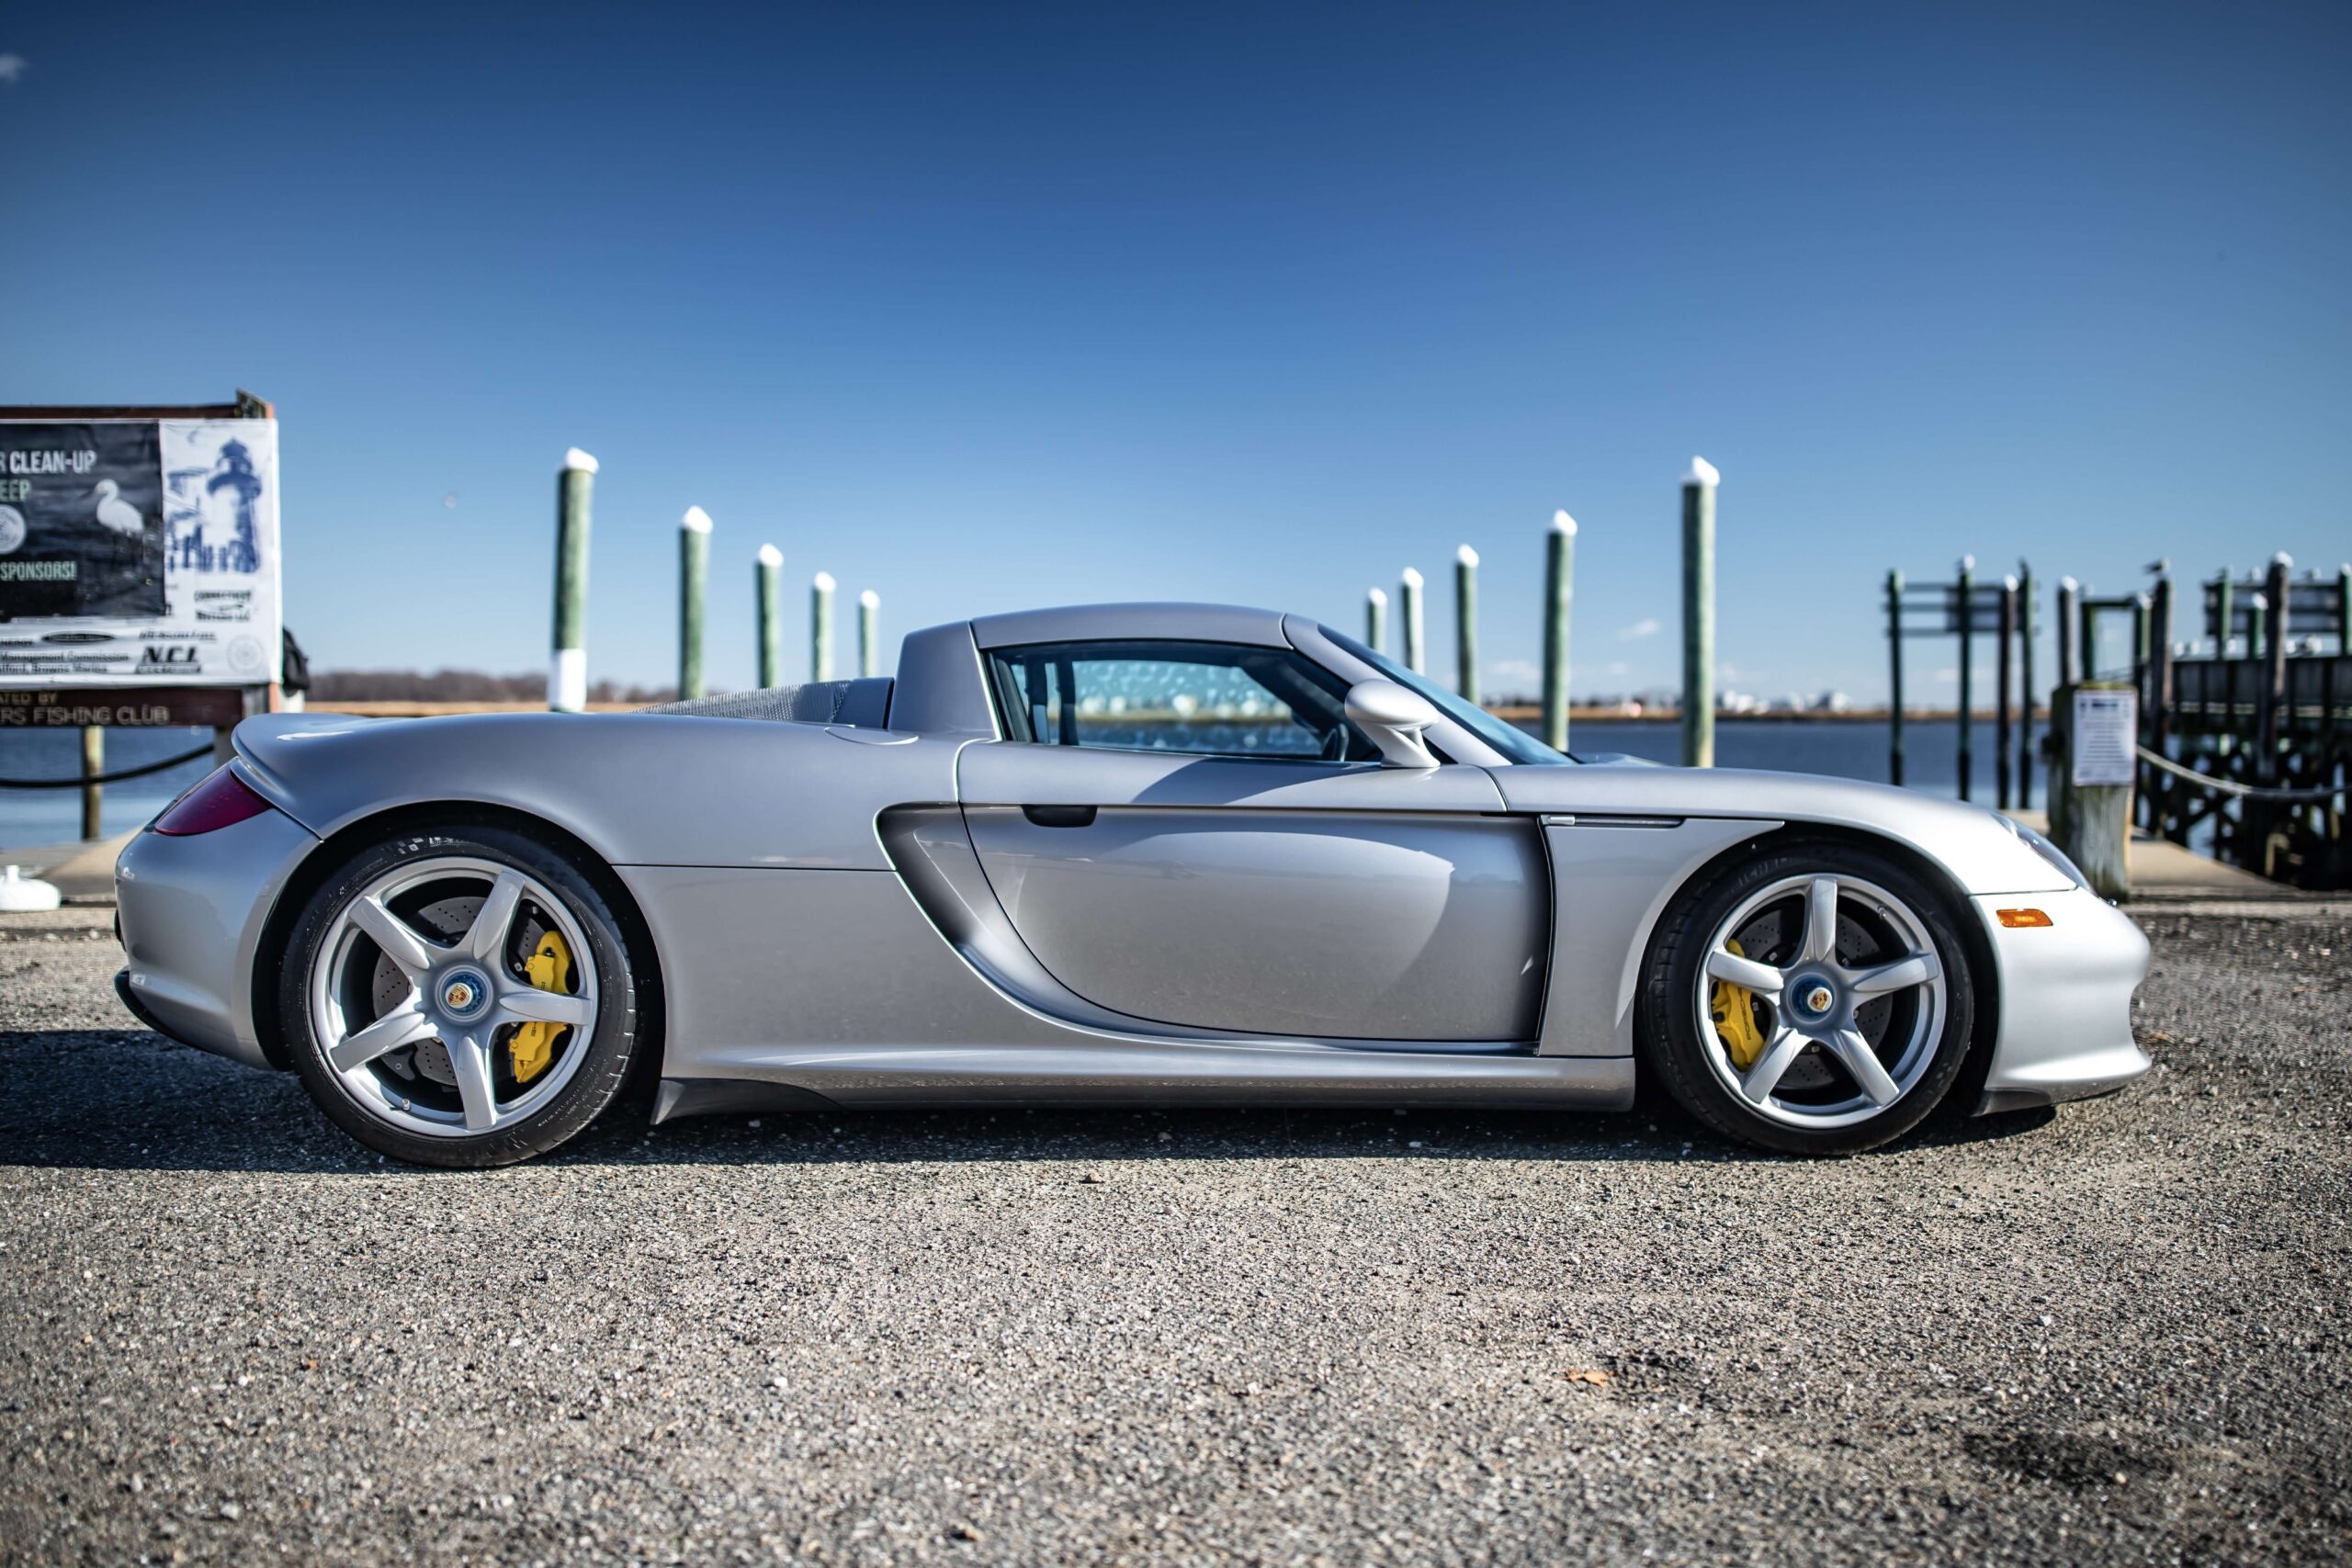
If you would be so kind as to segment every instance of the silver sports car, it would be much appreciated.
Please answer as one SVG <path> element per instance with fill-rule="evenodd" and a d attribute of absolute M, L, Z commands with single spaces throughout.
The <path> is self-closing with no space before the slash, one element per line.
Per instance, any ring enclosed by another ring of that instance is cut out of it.
<path fill-rule="evenodd" d="M 386 722 L 277 715 L 239 728 L 235 759 L 174 804 L 122 853 L 118 873 L 125 1002 L 158 1032 L 256 1066 L 294 1070 L 324 1112 L 374 1150 L 427 1165 L 495 1166 L 555 1147 L 603 1112 L 636 1073 L 659 1077 L 654 1116 L 865 1104 L 1283 1103 L 1626 1109 L 1645 1075 L 1721 1134 L 1792 1155 L 1853 1152 L 1900 1135 L 1948 1098 L 1980 1113 L 2105 1093 L 2147 1069 L 2128 1016 L 2149 946 L 2050 844 L 1990 811 L 1858 782 L 1565 757 L 1345 635 L 1296 615 L 1219 605 L 1120 604 L 988 616 L 909 636 L 894 678 L 818 682 L 616 715 L 503 715 Z"/>

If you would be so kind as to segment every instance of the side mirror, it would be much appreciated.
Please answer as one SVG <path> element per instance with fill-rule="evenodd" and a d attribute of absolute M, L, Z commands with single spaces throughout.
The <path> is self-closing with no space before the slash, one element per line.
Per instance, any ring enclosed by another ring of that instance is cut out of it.
<path fill-rule="evenodd" d="M 1429 769 L 1439 765 L 1421 739 L 1421 732 L 1439 719 L 1439 712 L 1427 700 L 1396 682 L 1375 678 L 1359 682 L 1349 689 L 1343 708 L 1348 720 L 1363 731 L 1381 751 L 1385 767 Z"/>

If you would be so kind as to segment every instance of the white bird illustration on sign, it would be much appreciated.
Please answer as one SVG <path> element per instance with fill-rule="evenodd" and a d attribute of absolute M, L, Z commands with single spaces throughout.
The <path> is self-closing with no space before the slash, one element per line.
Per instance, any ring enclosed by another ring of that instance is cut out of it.
<path fill-rule="evenodd" d="M 144 531 L 145 520 L 135 507 L 119 498 L 119 487 L 115 480 L 106 479 L 98 482 L 93 492 L 97 499 L 96 519 L 100 525 L 116 533 L 128 536 L 137 536 Z"/>

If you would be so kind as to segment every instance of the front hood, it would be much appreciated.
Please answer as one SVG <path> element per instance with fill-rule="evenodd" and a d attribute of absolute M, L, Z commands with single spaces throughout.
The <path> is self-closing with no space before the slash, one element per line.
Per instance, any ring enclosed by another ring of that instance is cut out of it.
<path fill-rule="evenodd" d="M 1724 769 L 1693 769 L 1608 763 L 1564 766 L 1518 766 L 1489 769 L 1508 806 L 1515 811 L 1567 815 L 1749 818 L 1857 829 L 1905 844 L 1941 866 L 1967 895 L 1984 896 L 2065 890 L 2075 884 L 2018 837 L 2002 818 L 1984 807 L 1883 784 L 1804 773 Z"/>

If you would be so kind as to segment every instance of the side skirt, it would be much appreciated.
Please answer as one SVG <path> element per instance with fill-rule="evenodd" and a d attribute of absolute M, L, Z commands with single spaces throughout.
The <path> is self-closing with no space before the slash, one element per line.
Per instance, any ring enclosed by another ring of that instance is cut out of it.
<path fill-rule="evenodd" d="M 989 1105 L 994 1106 L 1219 1105 L 1479 1107 L 1623 1111 L 1634 1104 L 1634 1067 L 1632 1059 L 1437 1055 L 1318 1047 L 1135 1042 L 1096 1046 L 1006 1047 L 854 1047 L 750 1051 L 720 1063 L 731 1076 L 724 1078 L 665 1078 L 661 1088 L 654 1121 L 703 1113 L 820 1110 L 837 1106 Z"/>

